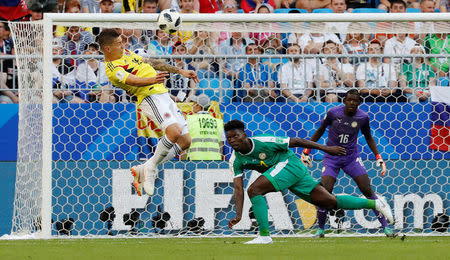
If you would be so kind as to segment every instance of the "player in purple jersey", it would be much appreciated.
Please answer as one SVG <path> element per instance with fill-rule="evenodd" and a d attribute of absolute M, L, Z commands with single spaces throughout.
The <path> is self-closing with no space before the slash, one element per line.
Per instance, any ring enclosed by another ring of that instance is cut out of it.
<path fill-rule="evenodd" d="M 357 146 L 358 135 L 359 131 L 363 134 L 371 150 L 375 155 L 377 160 L 377 164 L 381 169 L 382 177 L 386 172 L 386 166 L 379 152 L 374 139 L 371 134 L 368 114 L 358 108 L 360 104 L 360 94 L 355 88 L 347 92 L 343 102 L 345 106 L 340 106 L 329 109 L 320 126 L 312 136 L 311 141 L 317 142 L 324 133 L 327 127 L 329 127 L 327 145 L 336 146 L 340 146 L 346 148 L 346 156 L 335 156 L 324 153 L 323 164 L 321 179 L 321 183 L 330 193 L 333 191 L 334 185 L 341 169 L 353 179 L 364 196 L 370 199 L 378 199 L 371 187 L 369 178 L 360 156 Z M 318 222 L 319 228 L 315 236 L 318 237 L 324 237 L 324 231 L 328 210 L 319 207 L 318 212 Z M 389 237 L 395 236 L 393 232 L 387 225 L 385 217 L 374 209 L 374 211 L 383 228 L 384 233 Z M 304 164 L 312 167 L 312 161 L 309 155 L 311 149 L 304 149 L 301 157 Z"/>

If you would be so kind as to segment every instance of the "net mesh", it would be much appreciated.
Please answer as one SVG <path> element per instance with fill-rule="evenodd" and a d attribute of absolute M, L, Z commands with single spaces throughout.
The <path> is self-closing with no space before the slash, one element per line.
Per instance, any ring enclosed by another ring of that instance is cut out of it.
<path fill-rule="evenodd" d="M 41 24 L 25 23 L 10 23 L 12 30 L 15 39 L 21 39 L 15 41 L 16 45 L 17 63 L 19 75 L 19 125 L 18 150 L 13 219 L 12 233 L 29 233 L 34 232 L 40 229 L 40 218 L 42 191 L 41 186 L 42 156 L 42 86 L 43 82 L 42 69 L 42 50 L 43 28 Z"/>
<path fill-rule="evenodd" d="M 54 68 L 53 72 L 52 205 L 52 235 L 143 235 L 147 236 L 172 235 L 248 235 L 257 233 L 256 223 L 250 211 L 250 202 L 246 194 L 242 221 L 231 231 L 226 224 L 235 214 L 232 178 L 228 163 L 232 149 L 226 144 L 222 147 L 226 161 L 186 161 L 176 158 L 160 166 L 154 196 L 139 196 L 135 193 L 129 168 L 151 157 L 161 131 L 156 124 L 140 113 L 131 96 L 111 84 L 105 74 L 103 61 L 96 45 L 89 45 L 103 28 L 119 28 L 126 48 L 145 56 L 162 58 L 174 65 L 196 71 L 200 78 L 199 85 L 172 73 L 166 83 L 172 98 L 177 102 L 184 116 L 193 114 L 189 97 L 203 93 L 211 98 L 210 114 L 227 122 L 232 119 L 244 120 L 251 135 L 264 134 L 310 138 L 328 109 L 339 104 L 347 90 L 355 87 L 363 90 L 364 101 L 360 108 L 369 114 L 374 137 L 387 164 L 388 174 L 384 177 L 379 176 L 374 157 L 363 137 L 359 138 L 361 157 L 370 177 L 374 191 L 389 203 L 395 214 L 397 222 L 395 228 L 413 233 L 448 232 L 443 223 L 433 221 L 439 213 L 448 213 L 450 182 L 444 170 L 450 168 L 446 129 L 437 127 L 430 114 L 434 114 L 447 122 L 445 111 L 436 110 L 430 98 L 432 88 L 448 85 L 448 52 L 435 51 L 436 34 L 426 36 L 420 33 L 448 32 L 449 22 L 422 23 L 420 27 L 408 23 L 364 22 L 332 23 L 184 23 L 181 31 L 173 36 L 156 30 L 156 23 L 119 23 L 106 21 L 101 23 L 57 23 L 55 29 L 67 27 L 53 42 Z M 39 223 L 41 202 L 42 100 L 42 23 L 11 23 L 15 41 L 20 80 L 20 98 L 18 160 L 14 207 L 13 233 L 35 232 Z M 266 195 L 272 233 L 280 235 L 309 235 L 316 226 L 316 208 L 288 191 Z M 332 212 L 326 226 L 337 234 L 366 234 L 381 233 L 380 224 L 372 211 Z M 334 194 L 362 195 L 349 176 L 341 175 L 337 180 Z M 313 151 L 314 165 L 310 173 L 320 180 L 322 153 Z M 260 173 L 246 172 L 244 186 L 248 187 Z M 299 155 L 302 150 L 293 149 Z"/>

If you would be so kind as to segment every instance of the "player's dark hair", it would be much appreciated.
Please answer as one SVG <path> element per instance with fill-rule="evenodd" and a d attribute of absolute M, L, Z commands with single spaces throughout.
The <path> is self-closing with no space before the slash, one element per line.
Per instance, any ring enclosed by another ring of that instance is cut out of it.
<path fill-rule="evenodd" d="M 242 131 L 245 132 L 245 126 L 243 122 L 238 120 L 232 120 L 228 122 L 224 125 L 224 128 L 225 132 L 232 131 L 230 130 L 235 130 L 237 129 Z"/>
<path fill-rule="evenodd" d="M 406 3 L 402 0 L 390 0 L 391 6 L 391 7 L 395 4 L 399 4 L 404 6 L 405 10 L 407 7 Z"/>
<path fill-rule="evenodd" d="M 104 47 L 103 46 L 112 44 L 119 36 L 120 38 L 120 33 L 115 29 L 103 29 L 99 35 L 98 38 L 98 40 L 100 47 Z"/>
<path fill-rule="evenodd" d="M 360 94 L 358 90 L 356 89 L 351 89 L 347 91 L 345 97 L 346 98 L 348 97 L 346 96 L 352 95 L 356 95 L 360 97 Z"/>

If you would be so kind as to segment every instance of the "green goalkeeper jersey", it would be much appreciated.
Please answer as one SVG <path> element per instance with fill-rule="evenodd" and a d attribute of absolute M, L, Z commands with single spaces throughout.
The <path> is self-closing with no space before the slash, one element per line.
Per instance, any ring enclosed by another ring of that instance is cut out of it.
<path fill-rule="evenodd" d="M 296 156 L 294 152 L 289 149 L 289 142 L 290 138 L 286 137 L 266 136 L 257 136 L 249 138 L 253 144 L 252 150 L 247 154 L 243 154 L 239 152 L 233 151 L 230 161 L 230 168 L 236 178 L 242 176 L 243 170 L 255 170 L 261 173 L 263 173 L 276 164 L 280 162 L 285 161 L 292 156 Z"/>

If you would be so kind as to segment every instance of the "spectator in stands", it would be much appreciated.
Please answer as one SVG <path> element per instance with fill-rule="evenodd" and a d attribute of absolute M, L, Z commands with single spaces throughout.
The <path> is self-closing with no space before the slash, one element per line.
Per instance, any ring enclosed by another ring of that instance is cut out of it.
<path fill-rule="evenodd" d="M 65 5 L 65 13 L 81 13 L 81 2 L 80 4 L 79 0 L 67 0 L 67 1 Z M 58 25 L 56 26 L 56 30 L 54 33 L 56 37 L 62 37 L 64 36 L 68 29 L 67 27 Z M 92 28 L 88 27 L 86 27 L 82 30 L 92 33 Z"/>
<path fill-rule="evenodd" d="M 417 46 L 417 42 L 415 41 L 406 34 L 404 33 L 398 33 L 393 37 L 387 40 L 386 40 L 384 48 L 384 54 L 389 55 L 406 55 L 411 53 L 411 50 L 416 44 Z M 393 58 L 393 61 L 397 68 L 404 58 Z M 389 61 L 385 59 L 385 62 L 389 63 Z"/>
<path fill-rule="evenodd" d="M 130 51 L 134 51 L 138 49 L 142 49 L 144 48 L 142 44 L 141 44 L 139 40 L 142 34 L 141 30 L 137 29 L 118 29 L 121 36 L 124 48 L 130 50 Z"/>
<path fill-rule="evenodd" d="M 80 88 L 88 88 L 92 90 L 86 91 L 78 91 L 76 95 L 89 102 L 95 102 L 104 103 L 115 102 L 111 85 L 105 71 L 105 63 L 96 59 L 92 58 L 85 61 L 78 65 L 77 69 L 72 72 L 75 80 L 76 84 Z M 90 43 L 82 54 L 87 55 L 99 55 L 99 48 L 98 44 L 94 43 Z"/>
<path fill-rule="evenodd" d="M 309 11 L 307 12 L 312 12 L 312 10 L 322 8 L 330 8 L 330 5 L 331 1 L 329 0 L 313 0 L 309 1 L 297 0 L 296 4 L 296 8 L 305 9 Z M 360 0 L 362 1 L 364 0 Z"/>
<path fill-rule="evenodd" d="M 147 50 L 148 54 L 153 55 L 167 55 L 172 54 L 172 43 L 171 36 L 163 31 L 161 30 L 156 30 L 156 34 L 154 40 L 153 40 L 149 42 Z"/>
<path fill-rule="evenodd" d="M 450 35 L 446 33 L 441 34 L 434 34 L 430 35 L 425 38 L 424 43 L 425 50 L 427 54 L 450 54 Z M 439 81 L 439 85 L 449 85 L 449 69 L 450 59 L 448 58 L 443 57 L 439 58 L 430 58 L 430 63 L 437 73 L 437 76 L 440 77 Z"/>
<path fill-rule="evenodd" d="M 318 54 L 321 50 L 324 43 L 330 40 L 337 44 L 341 43 L 339 39 L 335 34 L 331 33 L 306 33 L 298 37 L 298 34 L 291 34 L 289 37 L 288 43 L 291 44 L 295 43 L 299 45 L 302 49 L 303 53 L 308 54 Z"/>
<path fill-rule="evenodd" d="M 448 12 L 450 9 L 450 1 L 446 0 L 440 0 L 439 3 L 439 8 L 441 13 Z"/>
<path fill-rule="evenodd" d="M 274 0 L 241 0 L 241 9 L 246 13 L 250 13 L 255 10 L 258 5 L 259 4 L 266 3 L 272 6 L 273 9 L 277 8 Z"/>
<path fill-rule="evenodd" d="M 371 57 L 368 62 L 360 63 L 357 69 L 356 75 L 357 85 L 360 89 L 361 96 L 365 99 L 363 100 L 367 102 L 396 100 L 397 92 L 397 74 L 393 64 L 382 63 L 380 57 Z M 380 43 L 372 40 L 368 47 L 368 54 L 382 54 L 383 49 Z"/>
<path fill-rule="evenodd" d="M 161 10 L 169 9 L 173 9 L 179 12 L 181 10 L 180 7 L 179 0 L 158 0 L 159 2 L 160 11 Z M 197 0 L 193 0 L 193 4 L 194 8 L 193 9 L 198 12 L 200 8 L 200 1 L 203 3 L 206 1 L 210 1 L 210 0 Z M 212 1 L 214 1 L 215 0 L 211 0 Z"/>
<path fill-rule="evenodd" d="M 17 89 L 17 82 L 15 86 L 14 83 L 15 72 L 14 67 L 13 60 L 1 60 L 1 64 L 2 71 L 0 71 L 0 104 L 11 103 L 19 103 L 18 95 L 18 91 L 12 91 L 11 89 Z M 14 55 L 15 53 L 13 41 L 8 32 L 8 27 L 6 22 L 0 22 L 0 55 Z"/>
<path fill-rule="evenodd" d="M 342 44 L 345 41 L 347 29 L 350 23 L 351 22 L 346 22 L 332 23 L 330 22 L 326 24 L 328 28 L 332 28 L 333 31 L 337 31 L 340 32 L 336 34 L 339 38 Z M 343 13 L 347 12 L 347 8 L 346 1 L 344 0 L 331 0 L 330 8 L 332 9 L 334 13 Z"/>
<path fill-rule="evenodd" d="M 218 13 L 222 13 L 220 12 L 227 13 L 238 13 L 238 5 L 236 1 L 237 0 L 223 0 L 223 5 L 222 3 L 223 11 L 218 11 Z M 229 38 L 231 38 L 231 33 L 230 31 L 226 31 L 224 32 L 220 32 L 218 38 L 218 42 L 219 44 L 223 42 L 225 40 Z"/>
<path fill-rule="evenodd" d="M 245 54 L 245 47 L 249 44 L 255 42 L 247 37 L 243 36 L 243 33 L 239 32 L 232 32 L 230 38 L 222 42 L 219 47 L 221 54 L 228 55 L 241 55 Z M 232 80 L 237 79 L 239 75 L 238 75 L 243 66 L 245 61 L 243 59 L 233 58 L 226 58 L 222 63 L 221 68 L 227 77 Z"/>
<path fill-rule="evenodd" d="M 286 64 L 282 65 L 278 73 L 278 82 L 280 83 L 281 89 L 282 94 L 290 101 L 297 102 L 307 102 L 312 95 L 313 81 L 313 68 L 307 63 L 301 61 L 299 57 L 297 58 L 293 58 Z M 294 43 L 287 50 L 287 54 L 292 55 L 297 55 L 301 54 L 301 49 L 299 45 Z"/>
<path fill-rule="evenodd" d="M 262 44 L 262 49 L 265 55 L 266 54 L 272 55 L 275 54 L 283 54 L 285 53 L 285 49 L 283 45 L 282 46 L 281 34 L 277 33 L 277 34 L 272 35 L 265 40 Z M 276 71 L 278 66 L 283 62 L 280 58 L 266 58 L 261 60 L 261 62 L 270 66 L 272 70 Z"/>
<path fill-rule="evenodd" d="M 42 20 L 43 18 L 43 12 L 39 12 L 33 11 L 30 10 L 30 14 L 29 19 L 26 19 L 30 21 L 35 21 Z"/>
<path fill-rule="evenodd" d="M 112 0 L 81 0 L 81 8 L 83 13 L 112 13 L 112 12 L 114 5 L 114 1 Z"/>
<path fill-rule="evenodd" d="M 435 6 L 436 4 L 434 0 L 421 0 L 420 3 L 420 8 L 423 14 L 424 13 L 434 13 L 435 11 Z M 440 1 L 437 1 L 437 3 L 440 3 Z"/>
<path fill-rule="evenodd" d="M 388 2 L 390 7 L 388 8 L 385 3 L 380 4 L 379 8 L 389 10 L 390 13 L 406 13 L 406 9 L 407 7 L 406 3 L 402 0 L 389 0 Z M 373 39 L 374 40 L 378 41 L 384 46 L 386 40 L 391 38 L 395 35 L 391 34 L 381 33 L 376 33 Z M 377 29 L 384 28 L 391 28 L 393 27 L 393 23 L 389 22 L 381 22 L 377 23 Z"/>
<path fill-rule="evenodd" d="M 98 9 L 100 13 L 113 13 L 114 3 L 114 1 L 112 0 L 100 0 L 99 7 L 99 9 Z"/>
<path fill-rule="evenodd" d="M 62 42 L 64 49 L 64 55 L 70 54 L 75 55 L 82 54 L 88 44 L 94 42 L 94 38 L 91 33 L 78 26 L 71 26 L 65 33 L 63 37 L 61 37 Z M 69 65 L 75 65 L 76 62 L 72 59 L 68 59 L 63 62 Z"/>
<path fill-rule="evenodd" d="M 244 102 L 268 102 L 273 101 L 278 97 L 274 89 L 275 87 L 275 80 L 276 82 L 275 74 L 269 66 L 261 63 L 258 58 L 249 58 L 247 63 L 244 66 L 242 70 L 239 74 L 239 82 L 242 88 L 244 89 L 244 93 L 242 94 Z M 258 55 L 263 53 L 261 47 L 254 43 L 252 43 L 246 46 L 246 55 Z"/>
<path fill-rule="evenodd" d="M 195 11 L 194 8 L 194 1 L 192 0 L 180 0 L 180 3 L 181 13 L 198 13 L 198 11 Z M 182 43 L 190 45 L 191 44 L 193 39 L 192 40 L 193 32 L 191 31 L 178 30 L 177 35 L 179 39 Z"/>
<path fill-rule="evenodd" d="M 276 35 L 276 33 L 270 32 L 256 32 L 254 33 L 250 33 L 249 36 L 251 39 L 255 41 L 258 45 L 262 45 L 263 42 L 268 38 L 273 35 Z M 267 13 L 273 13 L 273 9 L 271 5 L 263 3 L 257 5 L 254 11 L 256 13 L 262 13 L 260 14 Z"/>
<path fill-rule="evenodd" d="M 323 45 L 322 52 L 324 54 L 330 55 L 330 57 L 326 57 L 322 64 L 319 65 L 319 73 L 314 74 L 316 75 L 315 82 L 319 82 L 321 91 L 321 93 L 323 92 L 325 97 L 324 100 L 326 102 L 342 102 L 349 87 L 354 87 L 354 67 L 349 63 L 341 63 L 338 58 L 331 56 L 337 54 L 341 54 L 337 44 L 332 41 L 328 41 Z"/>
<path fill-rule="evenodd" d="M 0 22 L 0 55 L 15 55 L 15 51 L 14 44 L 9 27 L 8 28 L 8 23 L 4 22 Z M 13 59 L 6 59 L 4 60 L 0 60 L 1 64 L 0 63 L 1 72 L 5 73 L 7 79 L 0 79 L 0 81 L 5 83 L 10 89 L 18 89 L 18 84 L 16 71 L 16 67 Z"/>
<path fill-rule="evenodd" d="M 179 74 L 171 73 L 169 78 L 166 82 L 166 86 L 169 90 L 170 95 L 172 99 L 176 102 L 184 102 L 188 98 L 192 97 L 195 93 L 196 84 L 193 79 L 186 78 Z M 177 58 L 170 62 L 172 65 L 182 69 L 185 69 L 195 71 L 195 68 L 190 64 L 185 61 L 186 60 L 181 58 Z M 183 43 L 179 41 L 174 44 L 173 49 L 173 55 L 187 55 L 187 48 Z"/>
<path fill-rule="evenodd" d="M 143 3 L 143 13 L 157 13 L 158 9 L 158 1 L 156 0 L 144 0 Z"/>
<path fill-rule="evenodd" d="M 413 59 L 412 63 L 404 63 L 402 66 L 399 81 L 400 88 L 402 89 L 403 93 L 408 99 L 408 101 L 413 102 L 418 100 L 422 102 L 427 100 L 430 95 L 429 88 L 436 85 L 436 75 L 433 68 L 428 63 L 426 57 L 417 57 Z M 411 50 L 410 54 L 418 54 L 425 55 L 425 49 L 420 45 L 415 45 Z"/>
<path fill-rule="evenodd" d="M 158 1 L 156 0 L 144 0 L 143 5 L 143 13 L 157 13 L 158 9 Z M 147 46 L 151 40 L 152 39 L 154 38 L 156 34 L 156 30 L 143 30 L 142 33 L 141 39 L 141 43 L 145 46 Z"/>
<path fill-rule="evenodd" d="M 66 75 L 69 73 L 69 68 L 63 63 L 61 58 L 53 58 L 52 76 L 53 84 L 53 103 L 84 103 L 84 100 L 76 96 L 72 91 L 68 89 L 68 84 L 72 83 Z M 52 51 L 53 55 L 63 55 L 64 49 L 61 43 L 61 40 L 57 38 L 53 40 L 53 47 Z"/>
<path fill-rule="evenodd" d="M 188 53 L 192 55 L 216 55 L 219 53 L 219 49 L 218 45 L 210 36 L 210 32 L 204 31 L 194 31 L 194 41 Z M 219 71 L 219 65 L 216 59 L 208 58 L 195 58 L 192 64 L 196 69 L 199 78 L 215 77 L 217 72 Z"/>
<path fill-rule="evenodd" d="M 344 42 L 343 49 L 343 53 L 348 54 L 356 55 L 357 54 L 362 56 L 363 57 L 349 57 L 347 61 L 355 67 L 359 65 L 360 63 L 365 62 L 368 60 L 366 56 L 365 58 L 363 55 L 367 54 L 368 41 L 364 35 L 365 34 L 359 33 L 348 33 Z"/>

